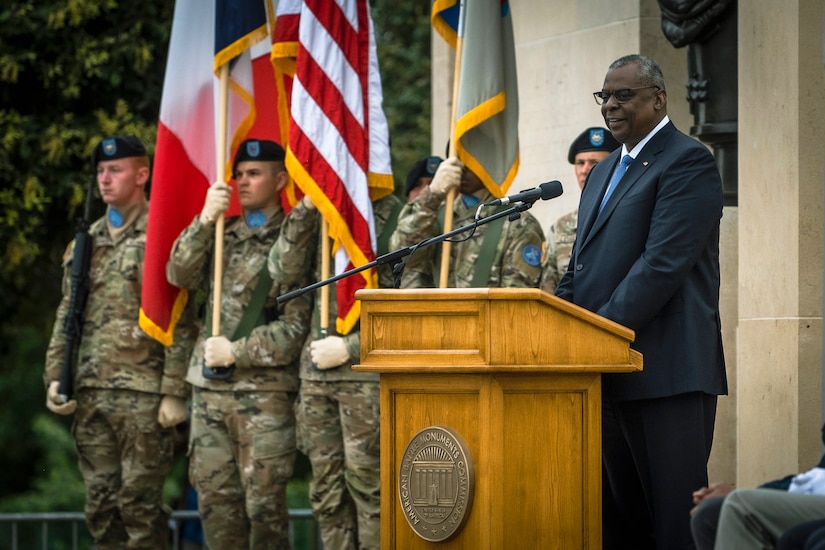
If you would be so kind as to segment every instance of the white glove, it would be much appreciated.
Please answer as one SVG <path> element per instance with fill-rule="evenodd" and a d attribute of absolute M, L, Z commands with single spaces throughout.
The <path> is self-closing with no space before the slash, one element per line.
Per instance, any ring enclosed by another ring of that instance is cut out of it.
<path fill-rule="evenodd" d="M 59 381 L 52 381 L 49 385 L 47 393 L 46 405 L 48 409 L 57 414 L 64 415 L 68 415 L 74 413 L 77 407 L 77 402 L 73 398 L 64 404 L 58 393 L 59 385 Z"/>
<path fill-rule="evenodd" d="M 162 427 L 167 428 L 174 426 L 182 422 L 187 418 L 188 412 L 187 403 L 185 399 L 180 397 L 169 395 L 164 395 L 161 401 L 158 412 L 158 422 Z"/>
<path fill-rule="evenodd" d="M 789 493 L 823 495 L 825 495 L 825 469 L 819 467 L 815 467 L 807 471 L 800 473 L 793 477 L 791 484 L 788 490 Z"/>
<path fill-rule="evenodd" d="M 450 157 L 440 163 L 430 185 L 430 189 L 434 192 L 439 194 L 446 195 L 450 190 L 459 186 L 464 164 L 456 157 Z"/>
<path fill-rule="evenodd" d="M 348 361 L 350 357 L 344 339 L 338 336 L 329 336 L 323 339 L 311 342 L 310 346 L 311 360 L 321 371 L 339 366 Z"/>
<path fill-rule="evenodd" d="M 317 208 L 310 198 L 309 195 L 304 195 L 302 198 L 301 202 L 303 203 L 304 207 L 311 211 L 313 211 L 317 209 Z"/>
<path fill-rule="evenodd" d="M 236 361 L 231 347 L 231 343 L 225 336 L 214 336 L 206 339 L 204 345 L 204 357 L 205 365 L 209 367 L 223 367 L 231 365 Z"/>
<path fill-rule="evenodd" d="M 200 223 L 207 225 L 211 225 L 215 223 L 219 217 L 228 209 L 232 190 L 230 186 L 223 182 L 215 182 L 208 190 L 203 208 L 200 214 Z"/>

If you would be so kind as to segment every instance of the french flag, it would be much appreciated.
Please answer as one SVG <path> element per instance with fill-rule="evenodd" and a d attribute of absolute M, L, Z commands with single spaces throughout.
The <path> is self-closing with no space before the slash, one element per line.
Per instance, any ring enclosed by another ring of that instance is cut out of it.
<path fill-rule="evenodd" d="M 140 325 L 145 332 L 166 345 L 172 344 L 174 328 L 187 302 L 187 292 L 167 283 L 165 268 L 174 240 L 201 210 L 208 188 L 218 177 L 216 146 L 219 134 L 219 68 L 228 63 L 230 67 L 229 92 L 226 104 L 227 130 L 225 180 L 231 181 L 231 160 L 238 145 L 248 137 L 281 142 L 278 119 L 278 96 L 273 67 L 270 59 L 271 41 L 269 37 L 275 10 L 271 0 L 177 0 L 170 41 L 156 141 L 144 268 Z M 234 198 L 227 215 L 238 214 L 240 209 Z"/>

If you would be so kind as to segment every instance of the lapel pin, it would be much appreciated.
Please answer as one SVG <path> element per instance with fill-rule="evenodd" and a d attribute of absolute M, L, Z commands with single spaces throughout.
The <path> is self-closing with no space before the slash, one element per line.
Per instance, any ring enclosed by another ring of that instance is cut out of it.
<path fill-rule="evenodd" d="M 643 164 L 643 166 L 647 166 L 648 165 L 648 161 L 644 161 Z"/>

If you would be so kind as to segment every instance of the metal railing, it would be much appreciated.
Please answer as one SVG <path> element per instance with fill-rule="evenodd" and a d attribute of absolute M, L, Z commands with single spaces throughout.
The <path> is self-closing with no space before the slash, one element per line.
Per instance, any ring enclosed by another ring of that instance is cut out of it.
<path fill-rule="evenodd" d="M 21 550 L 19 541 L 21 524 L 40 524 L 40 549 L 48 550 L 50 541 L 49 534 L 49 527 L 58 524 L 71 523 L 71 541 L 63 541 L 64 545 L 70 542 L 72 550 L 80 550 L 79 543 L 82 533 L 86 534 L 85 517 L 84 512 L 50 512 L 48 513 L 12 513 L 0 514 L 0 528 L 5 532 L 5 527 L 9 526 L 11 530 L 10 537 L 10 546 L 0 539 L 0 548 L 9 548 L 13 550 Z M 319 550 L 321 546 L 318 528 L 311 509 L 289 509 L 289 521 L 290 541 L 294 550 Z M 199 513 L 194 510 L 176 510 L 172 512 L 170 523 L 170 529 L 172 536 L 171 550 L 180 550 L 180 535 L 182 522 L 188 520 L 199 520 Z M 296 522 L 310 522 L 311 529 L 306 530 L 309 534 L 309 540 L 303 540 L 300 546 L 296 546 Z M 202 545 L 203 550 L 207 547 Z"/>

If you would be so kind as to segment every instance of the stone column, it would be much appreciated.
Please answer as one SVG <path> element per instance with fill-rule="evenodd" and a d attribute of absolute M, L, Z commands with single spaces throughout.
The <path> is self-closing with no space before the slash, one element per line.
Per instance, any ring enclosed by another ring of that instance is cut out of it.
<path fill-rule="evenodd" d="M 739 311 L 737 367 L 737 485 L 746 487 L 814 466 L 820 456 L 823 274 L 823 148 L 825 142 L 823 90 L 823 6 L 821 0 L 789 0 L 782 2 L 760 2 L 739 11 L 738 33 L 739 97 Z"/>

